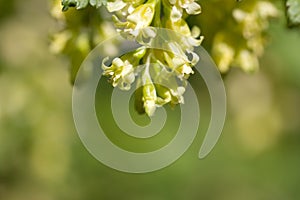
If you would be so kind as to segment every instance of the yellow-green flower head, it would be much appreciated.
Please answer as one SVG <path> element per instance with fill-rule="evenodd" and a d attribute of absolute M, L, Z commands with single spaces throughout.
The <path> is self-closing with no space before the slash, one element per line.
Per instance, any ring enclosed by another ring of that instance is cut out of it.
<path fill-rule="evenodd" d="M 136 35 L 135 31 L 138 30 L 148 27 L 151 23 L 153 19 L 155 13 L 155 9 L 156 1 L 153 0 L 148 2 L 144 4 L 140 4 L 144 2 L 142 1 L 124 1 L 118 0 L 113 2 L 109 2 L 107 7 L 110 12 L 121 12 L 121 16 L 125 17 L 125 21 L 123 21 L 116 15 L 113 16 L 113 20 L 115 24 L 119 31 L 123 31 L 123 32 Z"/>
<path fill-rule="evenodd" d="M 173 68 L 180 66 L 185 63 L 186 64 L 190 64 L 188 65 L 194 66 L 198 63 L 199 59 L 199 56 L 195 53 L 189 49 L 185 49 L 185 51 L 183 50 L 182 45 L 186 45 L 187 44 L 181 41 L 185 39 L 182 39 L 180 42 L 182 43 L 174 42 L 170 42 L 168 45 L 168 49 L 173 53 L 169 54 L 165 54 L 165 56 L 165 58 L 168 63 Z M 171 55 L 171 54 L 173 55 L 171 59 L 176 58 L 175 60 L 169 61 L 169 59 L 166 55 Z M 187 55 L 188 54 L 190 54 L 191 57 L 189 59 Z"/>
<path fill-rule="evenodd" d="M 258 59 L 264 52 L 266 42 L 264 34 L 269 24 L 269 18 L 278 16 L 278 11 L 276 7 L 270 2 L 266 1 L 256 1 L 251 4 L 249 2 L 249 6 L 237 8 L 233 9 L 232 13 L 235 24 L 235 28 L 235 32 L 231 31 L 227 30 L 222 31 L 217 34 L 214 39 L 212 51 L 212 54 L 221 72 L 226 72 L 232 66 L 236 66 L 241 67 L 244 71 L 249 72 L 254 71 L 258 69 L 259 65 Z M 236 34 L 237 31 L 239 35 Z"/>
<path fill-rule="evenodd" d="M 156 84 L 155 86 L 156 88 L 157 94 L 156 107 L 159 107 L 164 105 L 170 103 L 171 106 L 174 106 L 181 103 L 182 104 L 184 103 L 184 99 L 183 95 L 185 91 L 185 88 L 182 86 L 177 86 L 173 88 L 175 89 L 168 88 L 164 86 Z"/>
<path fill-rule="evenodd" d="M 212 50 L 212 53 L 214 57 L 216 63 L 218 67 L 221 72 L 225 72 L 228 71 L 230 66 L 234 60 L 235 54 L 235 49 L 225 42 L 221 40 L 219 41 L 216 40 Z"/>
<path fill-rule="evenodd" d="M 154 113 L 156 109 L 157 105 L 156 106 L 156 101 L 157 97 L 156 96 L 156 92 L 155 88 L 153 84 L 149 83 L 143 87 L 143 99 L 145 112 L 146 112 L 148 116 L 152 116 Z"/>
<path fill-rule="evenodd" d="M 194 72 L 190 63 L 185 59 L 177 55 L 175 55 L 172 53 L 170 53 L 164 52 L 164 56 L 167 66 L 172 69 L 175 73 L 174 75 L 178 75 L 176 76 L 181 80 L 186 79 L 190 76 L 189 75 L 194 73 Z"/>
<path fill-rule="evenodd" d="M 246 11 L 239 9 L 235 9 L 233 12 L 233 16 L 237 22 L 241 24 L 243 29 L 243 35 L 246 39 L 250 39 L 261 33 L 263 31 L 268 27 L 268 18 L 272 17 L 276 17 L 278 14 L 278 12 L 276 8 L 272 3 L 264 1 L 259 1 L 261 2 L 257 2 L 251 11 Z"/>
<path fill-rule="evenodd" d="M 127 18 L 128 22 L 133 24 L 135 29 L 139 29 L 144 28 L 150 25 L 153 19 L 154 14 L 154 10 L 155 4 L 154 2 L 150 3 L 149 3 L 141 5 L 134 10 Z"/>
<path fill-rule="evenodd" d="M 111 65 L 106 67 L 105 62 L 107 62 L 109 58 L 108 57 L 102 60 L 102 69 L 104 70 L 103 75 L 107 76 L 109 77 L 111 82 L 112 82 L 113 87 L 118 87 L 123 90 L 128 90 L 131 88 L 131 84 L 135 81 L 135 74 L 136 66 L 138 66 L 140 59 L 145 55 L 146 51 L 145 47 L 141 47 L 136 50 L 130 53 L 128 53 L 119 58 L 114 58 Z"/>
<path fill-rule="evenodd" d="M 187 14 L 199 14 L 202 8 L 193 0 L 166 0 L 162 1 L 158 0 L 109 0 L 106 4 L 107 10 L 113 14 L 113 19 L 116 29 L 125 37 L 131 37 L 142 44 L 144 38 L 154 38 L 157 33 L 151 26 L 167 28 L 177 32 L 171 42 L 166 44 L 169 51 L 159 50 L 150 50 L 143 47 L 117 58 L 112 59 L 112 63 L 108 66 L 104 64 L 109 58 L 104 59 L 102 64 L 103 74 L 108 77 L 114 87 L 118 87 L 123 90 L 129 90 L 137 76 L 138 82 L 143 82 L 142 90 L 138 100 L 143 107 L 144 111 L 149 116 L 153 115 L 157 107 L 167 104 L 173 105 L 184 103 L 183 95 L 185 91 L 186 81 L 189 76 L 194 73 L 192 68 L 198 62 L 199 58 L 193 51 L 194 47 L 199 46 L 204 38 L 200 36 L 200 28 L 194 27 L 191 31 L 185 19 Z M 71 36 L 65 33 L 57 36 L 57 45 L 52 46 L 54 50 L 61 51 L 66 45 L 71 44 L 83 55 L 87 54 L 88 50 L 93 47 L 89 45 L 100 40 L 104 36 L 109 36 L 103 29 L 108 30 L 112 29 L 103 22 L 97 27 L 101 34 L 90 37 L 86 29 L 77 28 L 77 23 L 68 20 L 68 15 L 65 19 L 66 24 L 71 23 L 74 29 Z M 70 15 L 75 9 L 69 9 L 65 14 Z M 76 19 L 84 19 L 85 15 L 81 16 Z M 108 48 L 112 50 L 115 48 Z M 169 87 L 164 86 L 165 84 Z"/>
<path fill-rule="evenodd" d="M 259 66 L 259 62 L 257 56 L 253 53 L 247 50 L 241 50 L 238 54 L 236 60 L 237 64 L 241 66 L 244 71 L 248 72 L 252 72 L 257 70 Z"/>
<path fill-rule="evenodd" d="M 107 8 L 109 12 L 111 12 L 122 11 L 127 5 L 124 1 L 120 0 L 117 0 L 113 1 L 107 3 Z"/>
<path fill-rule="evenodd" d="M 177 21 L 172 21 L 172 20 L 168 18 L 165 22 L 166 28 L 170 29 L 178 33 L 179 34 L 184 36 L 185 37 L 181 37 L 177 40 L 180 45 L 182 49 L 187 50 L 193 50 L 194 47 L 200 46 L 204 38 L 203 36 L 200 36 L 201 32 L 199 28 L 195 26 L 194 26 L 191 31 L 185 20 L 181 19 Z"/>
<path fill-rule="evenodd" d="M 107 8 L 109 12 L 117 12 L 117 14 L 119 14 L 123 16 L 127 16 L 127 15 L 132 13 L 136 7 L 144 3 L 144 0 L 115 0 L 107 3 Z"/>
<path fill-rule="evenodd" d="M 277 17 L 279 14 L 278 10 L 275 6 L 275 5 L 270 2 L 264 1 L 258 1 L 256 7 L 257 10 L 261 18 L 266 19 L 272 17 Z"/>
<path fill-rule="evenodd" d="M 170 4 L 172 5 L 171 16 L 171 17 L 173 21 L 177 21 L 181 19 L 183 14 L 184 9 L 185 10 L 187 14 L 192 15 L 196 15 L 200 13 L 201 12 L 201 8 L 199 4 L 194 1 L 196 0 L 169 0 Z"/>
<path fill-rule="evenodd" d="M 156 109 L 157 105 L 156 106 L 157 97 L 156 90 L 154 85 L 151 79 L 151 77 L 148 70 L 146 69 L 142 77 L 143 85 L 144 83 L 143 90 L 143 95 L 142 100 L 144 103 L 144 109 L 148 116 L 152 116 L 154 113 Z M 149 64 L 148 66 L 145 68 L 149 68 Z"/>
<path fill-rule="evenodd" d="M 132 64 L 127 60 L 123 60 L 120 58 L 115 58 L 113 61 L 111 66 L 107 66 L 103 63 L 105 62 L 109 59 L 108 58 L 103 60 L 102 67 L 104 69 L 104 73 L 102 73 L 106 76 L 109 76 L 112 83 L 113 87 L 117 87 L 117 86 L 121 89 L 125 90 L 129 90 L 131 88 L 131 84 L 133 83 L 135 79 L 134 68 Z"/>
<path fill-rule="evenodd" d="M 170 89 L 170 91 L 172 95 L 172 99 L 171 103 L 174 105 L 178 104 L 182 104 L 184 103 L 184 99 L 183 95 L 185 91 L 185 88 L 181 86 L 179 87 L 177 87 L 176 90 Z"/>

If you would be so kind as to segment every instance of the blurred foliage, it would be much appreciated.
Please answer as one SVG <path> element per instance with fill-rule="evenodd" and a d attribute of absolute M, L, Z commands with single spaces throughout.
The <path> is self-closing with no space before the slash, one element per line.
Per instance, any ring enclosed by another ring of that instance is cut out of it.
<path fill-rule="evenodd" d="M 61 9 L 65 11 L 69 9 L 69 7 L 76 7 L 76 9 L 81 9 L 87 7 L 88 5 L 95 6 L 97 8 L 98 8 L 103 5 L 106 4 L 107 0 L 62 0 L 61 3 L 62 1 L 61 5 L 62 3 L 63 9 Z"/>
<path fill-rule="evenodd" d="M 300 0 L 286 0 L 287 17 L 288 17 L 289 26 L 293 27 L 295 26 L 299 26 L 300 24 Z"/>
<path fill-rule="evenodd" d="M 111 24 L 105 21 L 105 14 L 102 14 L 103 12 L 88 5 L 85 10 L 79 10 L 69 9 L 68 12 L 62 12 L 61 0 L 53 0 L 52 5 L 51 14 L 58 21 L 57 25 L 59 30 L 60 31 L 52 36 L 52 42 L 50 48 L 51 52 L 58 54 L 60 53 L 67 56 L 70 61 L 70 78 L 72 83 L 74 83 L 78 70 L 82 62 L 90 51 L 101 41 L 105 38 L 109 37 L 115 34 L 115 30 Z M 107 47 L 107 51 L 114 51 L 115 46 L 111 45 L 111 48 Z"/>
<path fill-rule="evenodd" d="M 280 12 L 276 6 L 275 1 L 263 1 L 259 0 L 249 1 L 226 1 L 226 5 L 223 0 L 215 0 L 211 1 L 200 1 L 204 12 L 195 19 L 190 19 L 195 23 L 200 25 L 202 32 L 205 37 L 203 44 L 210 51 L 212 56 L 219 68 L 221 72 L 226 73 L 232 67 L 238 67 L 247 72 L 254 72 L 258 70 L 259 66 L 259 58 L 263 55 L 265 47 L 267 43 L 267 32 L 270 19 L 278 17 L 279 13 Z M 224 5 L 221 7 L 218 5 Z"/>
<path fill-rule="evenodd" d="M 1 21 L 5 19 L 5 18 L 10 16 L 13 13 L 15 5 L 15 0 L 5 1 L 7 0 L 0 0 L 0 6 L 1 10 L 0 15 L 0 24 L 1 22 Z"/>
<path fill-rule="evenodd" d="M 84 147 L 76 133 L 72 119 L 71 106 L 71 85 L 66 81 L 68 76 L 67 62 L 48 52 L 48 33 L 57 29 L 57 23 L 53 21 L 49 15 L 46 1 L 33 0 L 16 2 L 15 14 L 0 20 L 0 99 L 0 200 L 72 200 L 93 199 L 163 200 L 167 199 L 178 200 L 186 199 L 195 200 L 203 199 L 214 200 L 269 200 L 298 199 L 300 195 L 299 188 L 300 176 L 298 172 L 300 167 L 300 114 L 298 110 L 300 99 L 300 79 L 299 56 L 300 38 L 299 31 L 286 29 L 286 19 L 282 16 L 269 26 L 270 43 L 260 61 L 261 68 L 259 72 L 249 75 L 233 68 L 225 79 L 228 97 L 228 116 L 224 132 L 214 151 L 205 160 L 198 160 L 197 155 L 210 118 L 209 98 L 204 81 L 193 75 L 189 80 L 198 88 L 201 110 L 201 120 L 199 134 L 192 146 L 176 163 L 162 170 L 148 174 L 136 175 L 121 173 L 106 167 L 93 158 Z M 115 132 L 110 136 L 113 142 L 129 150 L 137 149 L 141 151 L 157 148 L 172 137 L 172 130 L 168 129 L 159 134 L 159 144 L 157 138 L 147 144 L 119 135 L 123 134 L 114 127 Z M 99 118 L 107 119 L 103 123 L 108 127 L 115 124 L 106 111 L 107 107 L 101 106 L 101 101 L 97 93 Z M 99 85 L 106 88 L 107 94 L 113 89 L 103 82 Z M 208 43 L 210 35 L 207 35 L 204 45 Z M 178 113 L 170 113 L 176 119 Z M 201 27 L 204 33 L 208 27 Z M 1 6 L 0 13 L 6 8 Z M 215 26 L 222 28 L 220 24 Z"/>

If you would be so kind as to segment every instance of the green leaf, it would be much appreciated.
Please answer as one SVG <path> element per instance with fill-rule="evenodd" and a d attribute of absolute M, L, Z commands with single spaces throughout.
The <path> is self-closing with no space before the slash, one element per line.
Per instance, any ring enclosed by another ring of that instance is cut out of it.
<path fill-rule="evenodd" d="M 103 5 L 106 5 L 107 1 L 108 0 L 90 0 L 90 5 L 95 6 L 97 8 L 98 8 Z"/>
<path fill-rule="evenodd" d="M 300 0 L 287 0 L 286 3 L 287 14 L 288 20 L 288 25 L 291 27 L 300 26 Z"/>
<path fill-rule="evenodd" d="M 69 8 L 70 7 L 76 7 L 76 9 L 82 9 L 88 6 L 89 3 L 90 5 L 95 7 L 98 8 L 103 5 L 106 5 L 107 1 L 108 0 L 62 0 L 63 10 L 63 11 L 67 11 Z"/>
<path fill-rule="evenodd" d="M 63 7 L 62 11 L 63 9 L 63 11 L 67 11 L 69 7 L 76 7 L 77 5 L 77 0 L 62 0 L 62 3 L 61 3 Z"/>

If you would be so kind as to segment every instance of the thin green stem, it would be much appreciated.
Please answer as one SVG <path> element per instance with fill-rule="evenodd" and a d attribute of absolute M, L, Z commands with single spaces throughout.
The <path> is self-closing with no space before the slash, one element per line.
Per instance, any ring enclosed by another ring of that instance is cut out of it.
<path fill-rule="evenodd" d="M 153 20 L 153 24 L 155 27 L 159 27 L 163 26 L 161 24 L 161 0 L 156 0 L 155 13 L 155 15 Z"/>

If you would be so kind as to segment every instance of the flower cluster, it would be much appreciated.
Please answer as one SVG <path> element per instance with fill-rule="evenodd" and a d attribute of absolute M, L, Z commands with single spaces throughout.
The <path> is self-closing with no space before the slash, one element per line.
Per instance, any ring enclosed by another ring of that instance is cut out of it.
<path fill-rule="evenodd" d="M 186 81 L 190 74 L 194 73 L 192 67 L 196 65 L 199 59 L 197 55 L 193 52 L 193 48 L 200 45 L 203 39 L 200 35 L 200 29 L 194 26 L 191 31 L 185 19 L 187 15 L 200 13 L 201 7 L 193 0 L 134 0 L 132 1 L 126 0 L 107 1 L 107 7 L 108 11 L 113 13 L 113 20 L 118 31 L 126 37 L 133 38 L 142 44 L 142 37 L 149 38 L 153 38 L 157 34 L 156 30 L 149 27 L 166 28 L 175 32 L 179 36 L 171 42 L 167 44 L 168 51 L 157 49 L 140 48 L 133 52 L 124 55 L 119 58 L 115 58 L 110 66 L 106 66 L 103 62 L 104 75 L 108 76 L 114 87 L 118 87 L 124 90 L 130 89 L 132 83 L 137 79 L 137 87 L 142 87 L 135 93 L 141 93 L 136 95 L 136 99 L 137 110 L 150 116 L 154 114 L 156 108 L 168 104 L 173 106 L 180 103 L 184 103 L 183 95 L 185 91 Z M 192 54 L 192 59 L 187 58 L 186 52 Z"/>
<path fill-rule="evenodd" d="M 115 30 L 121 33 L 125 37 L 129 39 L 134 39 L 138 42 L 140 37 L 154 37 L 157 33 L 148 27 L 166 28 L 171 30 L 188 39 L 182 39 L 178 38 L 168 45 L 169 51 L 154 49 L 148 49 L 143 47 L 114 59 L 109 65 L 106 65 L 107 60 L 103 61 L 102 67 L 104 71 L 103 75 L 108 76 L 113 87 L 118 87 L 123 90 L 129 90 L 135 81 L 140 89 L 136 90 L 136 104 L 137 110 L 141 113 L 146 113 L 150 116 L 154 114 L 155 108 L 166 104 L 175 105 L 184 102 L 183 97 L 187 80 L 190 74 L 194 73 L 192 68 L 199 60 L 198 56 L 193 52 L 193 48 L 200 45 L 203 39 L 200 35 L 200 29 L 195 27 L 191 30 L 185 18 L 190 15 L 198 15 L 201 11 L 201 7 L 193 0 L 80 0 L 53 0 L 53 7 L 51 13 L 61 24 L 61 31 L 53 35 L 51 47 L 52 52 L 65 54 L 70 57 L 72 63 L 71 74 L 72 82 L 75 78 L 80 64 L 94 46 L 99 42 L 112 35 Z M 104 4 L 108 12 L 112 13 L 112 20 L 116 29 L 112 28 L 108 19 L 103 20 L 103 15 L 96 8 L 100 6 Z M 112 43 L 107 49 L 110 53 L 114 50 L 115 46 Z M 187 58 L 187 53 L 192 55 L 192 59 Z M 77 9 L 69 9 L 73 7 Z"/>
<path fill-rule="evenodd" d="M 185 91 L 186 82 L 190 75 L 194 73 L 193 68 L 199 60 L 198 56 L 193 52 L 194 48 L 202 44 L 203 37 L 199 35 L 204 34 L 206 38 L 204 47 L 209 50 L 220 71 L 225 73 L 233 66 L 239 67 L 249 73 L 259 68 L 259 59 L 263 54 L 266 43 L 265 33 L 268 27 L 270 18 L 276 17 L 279 13 L 272 0 L 237 1 L 229 0 L 202 1 L 201 5 L 205 8 L 206 15 L 199 15 L 202 7 L 194 0 L 54 0 L 52 15 L 61 23 L 60 32 L 54 35 L 51 50 L 57 53 L 63 53 L 71 59 L 72 64 L 71 73 L 73 82 L 79 66 L 88 53 L 97 43 L 118 32 L 127 39 L 133 39 L 144 46 L 117 58 L 108 58 L 102 63 L 103 75 L 108 77 L 113 87 L 118 87 L 123 90 L 129 90 L 135 82 L 137 86 L 136 95 L 136 108 L 138 112 L 153 115 L 157 107 L 167 104 L 173 106 L 184 102 L 183 95 Z M 147 44 L 143 45 L 143 38 L 154 38 L 158 33 L 150 27 L 165 28 L 184 37 L 173 37 L 167 46 L 168 51 L 146 48 Z M 117 52 L 116 46 L 112 44 L 105 47 L 108 52 Z M 108 11 L 113 15 L 110 19 L 104 13 Z M 192 15 L 196 15 L 193 21 L 186 18 Z M 101 6 L 107 9 L 103 10 L 95 9 Z M 203 25 L 201 33 L 198 25 Z M 110 23 L 111 18 L 115 27 Z M 289 10 L 294 10 L 295 5 Z M 77 9 L 69 9 L 73 6 Z"/>
<path fill-rule="evenodd" d="M 278 14 L 278 10 L 271 2 L 265 1 L 255 1 L 251 3 L 247 2 L 246 6 L 239 8 L 234 8 L 232 11 L 232 15 L 234 22 L 226 28 L 226 30 L 219 31 L 215 36 L 212 46 L 212 54 L 221 72 L 227 72 L 230 66 L 236 66 L 241 67 L 244 71 L 249 72 L 257 70 L 259 66 L 259 59 L 263 54 L 266 41 L 265 38 L 265 32 L 269 24 L 269 18 L 276 17 Z M 232 30 L 229 30 L 231 26 Z"/>

